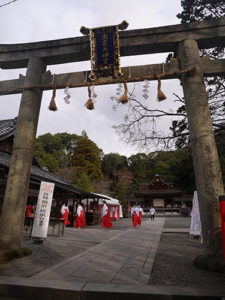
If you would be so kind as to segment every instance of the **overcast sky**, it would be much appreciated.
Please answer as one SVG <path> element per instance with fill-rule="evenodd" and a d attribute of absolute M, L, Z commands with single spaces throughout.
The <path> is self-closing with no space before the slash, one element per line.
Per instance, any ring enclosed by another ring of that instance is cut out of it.
<path fill-rule="evenodd" d="M 118 24 L 123 20 L 127 20 L 129 24 L 128 30 L 163 26 L 168 25 L 179 24 L 180 20 L 175 15 L 181 11 L 180 0 L 73 0 L 18 0 L 0 8 L 0 44 L 10 44 L 49 40 L 81 36 L 80 27 L 85 26 L 91 28 L 101 26 Z M 74 133 L 80 135 L 82 130 L 86 130 L 88 137 L 92 140 L 102 149 L 105 154 L 112 152 L 128 156 L 137 153 L 138 149 L 134 146 L 124 144 L 119 138 L 112 127 L 121 123 L 126 110 L 125 106 L 119 108 L 115 113 L 112 109 L 113 102 L 109 99 L 116 94 L 116 85 L 96 87 L 97 99 L 95 110 L 89 111 L 83 106 L 88 99 L 87 88 L 78 88 L 70 90 L 72 98 L 69 105 L 65 104 L 63 90 L 57 91 L 56 100 L 58 111 L 54 112 L 47 110 L 52 95 L 51 91 L 44 92 L 38 126 L 37 136 L 49 132 L 53 134 L 60 132 Z M 156 102 L 156 82 L 151 82 L 149 102 L 151 106 L 166 109 L 175 108 L 173 92 L 182 96 L 182 90 L 178 80 L 168 80 L 162 82 L 162 88 L 168 99 L 160 103 Z M 18 113 L 21 95 L 10 95 L 0 97 L 0 120 L 14 118 Z M 147 55 L 121 58 L 121 66 L 127 66 L 160 63 L 164 62 L 167 55 L 168 54 Z M 56 74 L 90 69 L 90 61 L 75 63 L 53 66 L 48 66 L 48 70 Z M 13 79 L 18 78 L 20 73 L 25 75 L 26 69 L 6 70 L 0 70 L 0 80 Z M 165 130 L 170 127 L 170 122 L 161 121 L 161 129 Z M 0 0 L 0 6 L 11 1 L 9 0 Z M 141 95 L 142 83 L 138 87 Z M 149 147 L 149 151 L 155 150 Z"/>

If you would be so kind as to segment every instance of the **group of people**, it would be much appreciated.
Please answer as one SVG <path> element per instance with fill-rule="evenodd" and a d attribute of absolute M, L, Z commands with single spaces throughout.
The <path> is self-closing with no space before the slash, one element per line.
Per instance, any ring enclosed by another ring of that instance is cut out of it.
<path fill-rule="evenodd" d="M 144 214 L 143 208 L 135 204 L 132 208 L 131 211 L 132 220 L 133 224 L 133 227 L 137 227 L 137 225 L 141 226 L 142 222 L 142 217 Z M 76 228 L 86 227 L 85 214 L 84 215 L 83 207 L 81 203 L 79 203 L 77 207 L 76 214 L 75 223 L 74 221 L 73 227 Z M 101 223 L 102 228 L 111 228 L 113 225 L 110 219 L 110 214 L 106 201 L 103 201 L 102 214 L 102 225 Z M 68 203 L 64 203 L 61 208 L 62 219 L 63 218 L 65 219 L 64 223 L 65 227 L 66 225 L 70 224 L 68 217 L 69 215 L 69 208 L 67 204 Z M 156 212 L 154 207 L 152 206 L 150 209 L 150 217 L 153 222 L 154 220 L 155 212 Z"/>
<path fill-rule="evenodd" d="M 75 221 L 73 225 L 74 228 L 77 228 L 86 227 L 86 223 L 85 218 L 83 207 L 81 203 L 79 203 L 77 207 L 75 217 Z M 102 227 L 105 228 L 111 228 L 113 225 L 110 219 L 110 214 L 106 201 L 103 201 L 102 216 Z M 64 224 L 65 226 L 70 224 L 69 219 L 69 208 L 67 202 L 66 202 L 62 205 L 61 210 L 61 217 L 65 219 Z"/>
<path fill-rule="evenodd" d="M 142 217 L 144 214 L 143 208 L 139 205 L 134 204 L 134 205 L 131 210 L 132 221 L 133 223 L 133 227 L 137 227 L 137 225 L 141 226 L 142 221 Z M 150 209 L 150 217 L 153 222 L 154 220 L 155 212 L 156 212 L 154 207 L 152 206 Z"/>
<path fill-rule="evenodd" d="M 137 227 L 137 225 L 141 226 L 142 220 L 142 216 L 144 215 L 144 211 L 143 210 L 140 206 L 140 205 L 138 206 L 137 207 L 135 203 L 131 210 L 132 221 L 133 223 L 133 227 Z"/>
<path fill-rule="evenodd" d="M 85 215 L 84 214 L 83 208 L 81 204 L 82 203 L 78 203 L 78 204 L 75 216 L 75 221 L 73 225 L 74 228 L 77 228 L 86 227 Z M 69 217 L 69 210 L 68 203 L 66 202 L 62 205 L 61 210 L 61 216 L 64 220 L 65 218 L 64 224 L 65 226 L 70 224 Z"/>

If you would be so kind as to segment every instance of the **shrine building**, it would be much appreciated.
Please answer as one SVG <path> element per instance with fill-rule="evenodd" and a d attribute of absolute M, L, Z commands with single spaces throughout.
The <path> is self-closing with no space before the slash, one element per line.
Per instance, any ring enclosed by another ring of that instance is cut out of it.
<path fill-rule="evenodd" d="M 175 211 L 179 212 L 180 208 L 185 208 L 191 207 L 192 203 L 192 195 L 185 195 L 184 192 L 178 189 L 174 188 L 171 184 L 167 183 L 161 179 L 159 175 L 155 175 L 153 179 L 149 184 L 142 186 L 139 190 L 134 193 L 134 196 L 127 199 L 131 206 L 135 203 L 142 206 L 145 211 L 149 211 L 150 207 L 153 206 L 155 207 L 157 211 L 161 211 L 165 212 L 167 211 L 171 212 Z"/>

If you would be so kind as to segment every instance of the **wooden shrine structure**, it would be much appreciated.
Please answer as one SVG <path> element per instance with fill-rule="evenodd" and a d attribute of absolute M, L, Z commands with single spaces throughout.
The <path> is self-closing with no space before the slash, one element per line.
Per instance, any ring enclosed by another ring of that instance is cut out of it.
<path fill-rule="evenodd" d="M 224 190 L 209 110 L 208 101 L 204 83 L 204 76 L 225 75 L 225 59 L 211 60 L 207 57 L 200 58 L 199 49 L 218 47 L 225 47 L 225 17 L 199 22 L 136 30 L 128 30 L 120 33 L 120 56 L 126 56 L 168 52 L 173 52 L 175 59 L 169 63 L 122 68 L 123 76 L 122 81 L 132 82 L 146 79 L 155 80 L 159 75 L 161 79 L 179 78 L 183 87 L 186 108 L 192 145 L 195 175 L 198 193 L 204 243 L 209 250 L 216 252 L 222 248 L 221 225 L 219 211 L 218 197 L 223 194 Z M 53 83 L 53 76 L 50 71 L 46 72 L 46 66 L 88 60 L 90 56 L 89 36 L 80 36 L 73 38 L 22 44 L 0 45 L 0 69 L 27 68 L 26 75 L 21 75 L 17 78 L 0 82 L 0 96 L 18 93 L 22 93 L 21 103 L 18 118 L 13 148 L 12 159 L 7 182 L 2 215 L 0 221 L 0 246 L 6 249 L 16 248 L 20 246 L 22 235 L 24 214 L 29 182 L 35 139 L 43 90 L 49 90 L 58 88 L 87 86 L 91 84 L 86 81 L 87 71 L 56 75 Z M 115 79 L 102 77 L 96 79 L 95 84 L 112 84 L 119 81 Z M 14 217 L 10 225 L 7 222 L 8 216 L 13 213 Z M 195 71 L 194 76 L 190 76 L 191 69 Z"/>
<path fill-rule="evenodd" d="M 153 179 L 147 184 L 141 186 L 140 189 L 134 192 L 134 196 L 127 199 L 131 206 L 137 202 L 143 208 L 145 212 L 149 212 L 150 207 L 153 206 L 156 208 L 157 212 L 180 212 L 180 209 L 191 207 L 192 201 L 192 196 L 184 195 L 184 192 L 180 190 L 173 187 L 173 185 L 166 182 L 158 175 L 155 175 Z"/>

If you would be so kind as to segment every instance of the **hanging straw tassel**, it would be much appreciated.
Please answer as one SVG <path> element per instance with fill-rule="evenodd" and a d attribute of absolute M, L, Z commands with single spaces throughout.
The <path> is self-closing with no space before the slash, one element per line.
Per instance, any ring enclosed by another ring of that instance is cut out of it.
<path fill-rule="evenodd" d="M 93 110 L 94 108 L 94 104 L 91 97 L 91 89 L 89 85 L 88 88 L 88 94 L 89 98 L 87 102 L 85 104 L 86 108 L 90 110 Z"/>
<path fill-rule="evenodd" d="M 158 101 L 162 101 L 166 99 L 166 98 L 165 94 L 161 91 L 161 81 L 159 77 L 158 79 L 158 88 L 157 88 L 158 90 L 158 94 L 157 95 Z"/>
<path fill-rule="evenodd" d="M 127 94 L 128 94 L 128 89 L 127 84 L 128 83 L 124 82 L 124 93 L 118 100 L 118 102 L 124 104 L 128 102 L 129 100 L 129 98 Z"/>
<path fill-rule="evenodd" d="M 57 111 L 58 110 L 55 102 L 56 93 L 56 89 L 54 89 L 53 92 L 51 100 L 48 109 L 49 107 L 49 110 L 53 111 Z"/>

